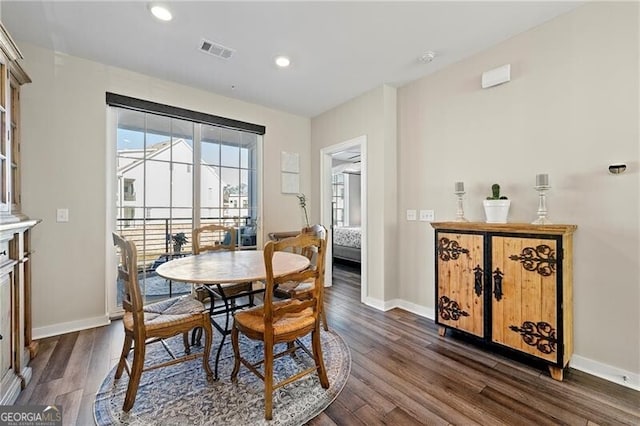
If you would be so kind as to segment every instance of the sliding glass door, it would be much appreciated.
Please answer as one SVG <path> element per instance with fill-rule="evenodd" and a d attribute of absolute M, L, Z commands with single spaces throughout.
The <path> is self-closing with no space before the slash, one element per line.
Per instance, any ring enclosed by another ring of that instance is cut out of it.
<path fill-rule="evenodd" d="M 117 118 L 116 141 L 116 231 L 135 242 L 138 250 L 138 262 L 139 280 L 147 302 L 189 292 L 191 288 L 190 284 L 170 283 L 155 274 L 155 269 L 165 261 L 192 254 L 191 235 L 194 227 L 211 223 L 223 224 L 237 228 L 238 245 L 242 250 L 256 247 L 256 223 L 259 209 L 257 172 L 259 135 L 251 133 L 122 108 L 113 108 Z M 115 309 L 121 308 L 123 289 L 117 284 Z"/>

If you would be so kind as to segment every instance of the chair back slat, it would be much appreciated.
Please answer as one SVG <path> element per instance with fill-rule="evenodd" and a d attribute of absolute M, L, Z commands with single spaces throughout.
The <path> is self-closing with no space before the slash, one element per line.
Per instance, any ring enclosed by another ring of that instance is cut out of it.
<path fill-rule="evenodd" d="M 112 233 L 114 245 L 119 249 L 120 255 L 120 261 L 118 267 L 118 278 L 122 280 L 124 285 L 124 290 L 123 307 L 125 311 L 133 314 L 134 327 L 144 328 L 143 320 L 144 320 L 143 308 L 144 304 L 141 290 L 139 286 L 137 264 L 137 250 L 135 244 L 114 232 Z"/>
<path fill-rule="evenodd" d="M 226 250 L 234 251 L 236 248 L 236 229 L 233 227 L 227 227 L 222 225 L 212 224 L 194 229 L 192 233 L 193 247 L 194 254 L 198 254 L 211 251 Z M 229 236 L 229 242 L 224 242 L 227 240 L 227 236 Z"/>

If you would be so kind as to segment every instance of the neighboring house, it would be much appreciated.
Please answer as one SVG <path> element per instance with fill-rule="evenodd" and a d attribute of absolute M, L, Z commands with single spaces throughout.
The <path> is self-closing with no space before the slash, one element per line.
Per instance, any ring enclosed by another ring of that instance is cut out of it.
<path fill-rule="evenodd" d="M 118 187 L 117 194 L 119 219 L 154 219 L 174 217 L 183 218 L 191 216 L 183 214 L 184 210 L 170 210 L 183 207 L 190 210 L 193 195 L 191 191 L 178 190 L 172 191 L 171 188 L 192 188 L 193 175 L 192 170 L 193 149 L 183 138 L 154 144 L 147 149 L 146 166 L 143 159 L 145 150 L 139 149 L 118 151 L 118 163 L 117 167 Z M 228 186 L 220 178 L 215 167 L 203 163 L 201 178 L 201 186 L 203 205 L 211 209 L 212 213 L 217 216 L 215 209 L 222 207 L 237 207 L 238 199 L 226 195 L 221 203 L 220 189 Z M 147 207 L 146 213 L 141 206 L 144 195 Z M 169 168 L 170 160 L 174 163 L 171 174 Z M 153 184 L 145 185 L 145 179 Z"/>

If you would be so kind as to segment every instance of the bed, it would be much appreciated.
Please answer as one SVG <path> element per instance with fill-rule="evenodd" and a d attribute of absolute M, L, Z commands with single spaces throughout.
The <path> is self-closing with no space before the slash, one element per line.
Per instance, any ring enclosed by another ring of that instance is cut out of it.
<path fill-rule="evenodd" d="M 333 227 L 333 258 L 360 263 L 361 261 L 361 232 L 360 227 Z"/>

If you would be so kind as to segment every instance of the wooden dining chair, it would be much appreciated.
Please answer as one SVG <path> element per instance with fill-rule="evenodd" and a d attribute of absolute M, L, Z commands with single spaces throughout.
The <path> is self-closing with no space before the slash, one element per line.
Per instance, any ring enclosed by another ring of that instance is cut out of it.
<path fill-rule="evenodd" d="M 304 299 L 310 297 L 315 283 L 313 279 L 302 282 L 291 281 L 279 284 L 275 291 L 276 296 L 284 298 L 293 298 Z M 322 225 L 316 224 L 312 226 L 303 228 L 300 233 L 305 233 L 314 235 L 326 241 L 327 239 L 327 229 Z M 318 254 L 314 247 L 307 247 L 300 253 L 308 258 L 313 266 L 316 264 Z M 320 303 L 320 313 L 324 330 L 329 331 L 324 305 L 324 297 Z M 325 260 L 323 257 L 322 263 L 324 266 Z M 325 294 L 322 291 L 322 296 Z"/>
<path fill-rule="evenodd" d="M 326 389 L 330 387 L 323 360 L 320 338 L 320 308 L 322 299 L 324 271 L 324 252 L 326 248 L 326 240 L 311 234 L 302 234 L 278 242 L 270 241 L 264 246 L 264 257 L 266 276 L 266 287 L 263 305 L 235 313 L 232 331 L 232 342 L 235 360 L 231 378 L 236 383 L 241 363 L 264 381 L 265 409 L 265 419 L 272 420 L 273 391 L 279 388 L 312 373 L 318 373 L 321 386 Z M 273 273 L 273 262 L 274 253 L 280 251 L 304 251 L 309 249 L 317 250 L 318 258 L 315 267 L 277 277 Z M 300 348 L 313 356 L 314 366 L 299 372 L 274 384 L 274 361 L 282 356 L 291 355 Z M 293 281 L 301 282 L 314 279 L 314 285 L 308 298 L 301 300 L 296 298 L 278 301 L 274 301 L 273 294 L 274 287 L 284 282 Z M 239 345 L 239 333 L 253 340 L 262 341 L 264 345 L 264 359 L 256 363 L 252 363 L 241 356 Z M 312 352 L 302 345 L 298 339 L 311 333 L 312 343 Z M 281 352 L 274 354 L 274 346 L 279 343 L 294 343 Z M 257 369 L 263 364 L 262 373 Z"/>
<path fill-rule="evenodd" d="M 121 260 L 118 270 L 118 278 L 123 280 L 125 292 L 123 302 L 125 312 L 122 322 L 124 326 L 125 337 L 121 354 L 114 378 L 119 379 L 125 369 L 129 375 L 129 381 L 122 410 L 126 412 L 133 407 L 142 372 L 202 357 L 203 367 L 209 380 L 214 376 L 209 364 L 209 359 L 213 335 L 208 313 L 203 303 L 189 296 L 169 299 L 143 306 L 143 299 L 138 280 L 137 253 L 135 244 L 113 232 L 114 245 L 120 249 Z M 146 345 L 158 341 L 162 343 L 172 359 L 168 361 L 144 367 Z M 188 331 L 198 327 L 204 329 L 205 341 L 203 352 L 191 354 L 188 342 Z M 182 334 L 185 347 L 185 355 L 177 358 L 162 339 L 171 337 Z M 129 352 L 133 350 L 133 359 L 130 365 L 127 359 Z"/>
<path fill-rule="evenodd" d="M 236 251 L 236 229 L 233 227 L 227 227 L 222 225 L 212 224 L 194 229 L 192 233 L 193 251 L 195 255 L 207 252 L 222 251 Z M 234 304 L 234 299 L 243 293 L 247 293 L 250 305 L 254 306 L 254 296 L 252 292 L 253 284 L 249 282 L 225 286 L 224 291 L 226 297 L 232 297 L 232 304 Z M 222 298 L 214 288 L 206 287 L 197 288 L 198 300 L 205 302 L 207 297 L 211 298 L 212 307 L 214 306 L 215 298 Z"/>

